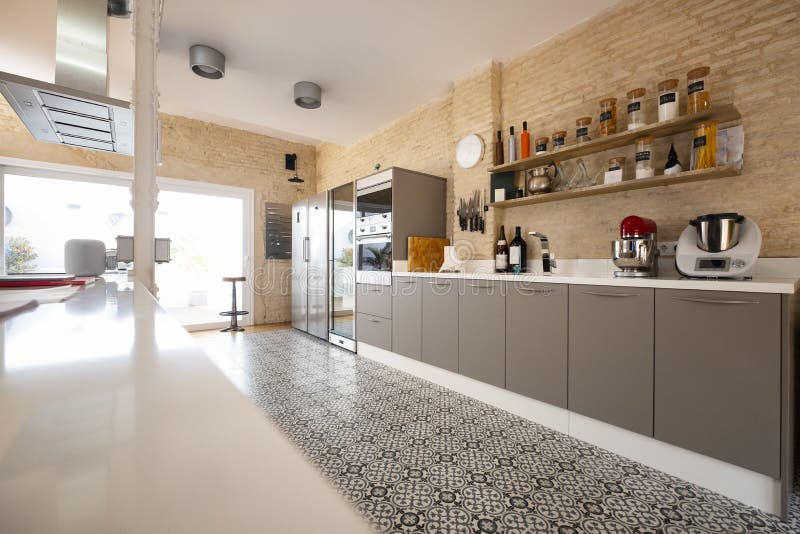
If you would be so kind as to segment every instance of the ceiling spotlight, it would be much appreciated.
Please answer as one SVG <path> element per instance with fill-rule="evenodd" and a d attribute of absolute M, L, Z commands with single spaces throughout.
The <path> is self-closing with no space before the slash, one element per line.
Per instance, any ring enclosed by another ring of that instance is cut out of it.
<path fill-rule="evenodd" d="M 294 176 L 288 179 L 289 182 L 294 183 L 304 183 L 304 179 L 300 178 L 296 173 Z"/>
<path fill-rule="evenodd" d="M 225 71 L 225 55 L 213 48 L 203 45 L 194 45 L 190 47 L 190 65 L 193 72 L 199 76 L 209 79 L 220 79 L 224 77 Z"/>
<path fill-rule="evenodd" d="M 321 106 L 321 87 L 315 83 L 307 81 L 296 82 L 294 86 L 294 101 L 296 105 L 305 109 L 315 109 Z"/>

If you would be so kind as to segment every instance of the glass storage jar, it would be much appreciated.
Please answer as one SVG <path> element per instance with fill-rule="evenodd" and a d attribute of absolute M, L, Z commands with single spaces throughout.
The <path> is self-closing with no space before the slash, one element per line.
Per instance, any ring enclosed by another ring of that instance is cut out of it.
<path fill-rule="evenodd" d="M 713 120 L 708 120 L 695 125 L 692 147 L 691 170 L 712 168 L 716 166 L 716 147 L 717 121 Z"/>
<path fill-rule="evenodd" d="M 659 122 L 674 119 L 679 116 L 679 108 L 678 79 L 670 79 L 662 81 L 658 85 L 659 96 L 658 105 L 658 114 Z"/>
<path fill-rule="evenodd" d="M 636 140 L 636 172 L 635 176 L 637 179 L 650 177 L 654 176 L 654 170 L 652 164 L 652 148 L 653 138 L 649 136 L 641 137 Z"/>
<path fill-rule="evenodd" d="M 637 88 L 627 92 L 628 104 L 627 106 L 628 122 L 627 130 L 632 130 L 646 125 L 644 114 L 644 97 L 646 93 L 646 88 Z"/>
<path fill-rule="evenodd" d="M 600 120 L 598 132 L 599 136 L 605 136 L 616 133 L 617 115 L 617 98 L 606 98 L 600 101 Z"/>
<path fill-rule="evenodd" d="M 576 120 L 576 141 L 579 143 L 590 141 L 591 137 L 589 135 L 589 127 L 592 121 L 592 118 L 588 116 L 582 117 Z"/>
<path fill-rule="evenodd" d="M 690 70 L 687 74 L 687 112 L 690 114 L 706 110 L 710 108 L 710 96 L 709 98 L 707 78 L 711 69 L 707 65 Z"/>
<path fill-rule="evenodd" d="M 620 182 L 624 180 L 624 171 L 626 158 L 622 156 L 617 156 L 608 160 L 608 164 L 606 168 L 606 172 L 604 174 L 604 183 L 607 184 Z"/>
<path fill-rule="evenodd" d="M 539 155 L 547 153 L 547 146 L 549 139 L 548 137 L 537 137 L 535 140 L 535 155 Z"/>
<path fill-rule="evenodd" d="M 564 147 L 566 138 L 566 131 L 557 131 L 552 134 L 553 150 L 558 150 Z"/>

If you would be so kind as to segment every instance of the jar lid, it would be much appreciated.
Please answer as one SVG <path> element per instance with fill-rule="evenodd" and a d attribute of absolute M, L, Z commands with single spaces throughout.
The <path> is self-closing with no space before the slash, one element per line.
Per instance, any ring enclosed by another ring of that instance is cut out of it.
<path fill-rule="evenodd" d="M 701 66 L 688 71 L 687 76 L 688 79 L 694 79 L 703 78 L 707 76 L 710 71 L 710 67 L 706 66 Z"/>
<path fill-rule="evenodd" d="M 633 89 L 627 93 L 627 98 L 631 99 L 643 97 L 646 93 L 646 89 L 644 88 L 636 88 L 634 89 Z"/>
<path fill-rule="evenodd" d="M 662 81 L 658 85 L 658 90 L 662 92 L 665 91 L 677 88 L 679 81 L 678 79 L 670 79 Z"/>
<path fill-rule="evenodd" d="M 588 116 L 584 117 L 581 117 L 577 119 L 576 120 L 576 124 L 577 126 L 581 126 L 585 124 L 590 124 L 592 120 L 592 117 Z"/>
<path fill-rule="evenodd" d="M 549 138 L 547 137 L 539 137 L 535 138 L 535 143 L 538 144 L 545 144 L 548 142 Z"/>
<path fill-rule="evenodd" d="M 612 105 L 616 104 L 617 100 L 617 99 L 613 97 L 610 97 L 600 100 L 599 104 L 602 106 L 608 105 Z"/>
<path fill-rule="evenodd" d="M 649 136 L 644 136 L 637 139 L 636 140 L 637 143 L 652 144 L 653 140 L 653 137 Z"/>
<path fill-rule="evenodd" d="M 616 156 L 618 157 L 610 158 L 608 161 L 609 164 L 616 164 L 614 163 L 620 164 L 620 165 L 625 163 L 626 159 L 626 157 L 622 156 Z"/>
<path fill-rule="evenodd" d="M 566 131 L 557 131 L 552 134 L 553 137 L 566 137 Z"/>

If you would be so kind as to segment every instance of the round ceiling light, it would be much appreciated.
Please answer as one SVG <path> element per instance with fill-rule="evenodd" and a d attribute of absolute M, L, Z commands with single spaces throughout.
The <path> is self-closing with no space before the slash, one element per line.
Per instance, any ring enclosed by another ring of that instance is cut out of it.
<path fill-rule="evenodd" d="M 190 65 L 193 72 L 199 76 L 209 79 L 220 79 L 224 77 L 225 71 L 225 55 L 213 48 L 203 45 L 194 45 L 190 47 Z"/>
<path fill-rule="evenodd" d="M 307 109 L 315 109 L 321 106 L 321 87 L 315 83 L 307 81 L 296 82 L 294 86 L 294 102 L 300 107 Z"/>

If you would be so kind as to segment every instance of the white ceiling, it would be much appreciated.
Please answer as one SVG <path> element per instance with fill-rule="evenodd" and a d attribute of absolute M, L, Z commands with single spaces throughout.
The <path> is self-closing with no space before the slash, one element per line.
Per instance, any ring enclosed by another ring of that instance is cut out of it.
<path fill-rule="evenodd" d="M 491 2 L 472 0 L 267 0 L 166 0 L 159 61 L 160 104 L 163 111 L 305 142 L 331 141 L 348 145 L 429 101 L 446 94 L 453 80 L 494 59 L 509 59 L 610 6 L 617 0 L 498 0 Z M 46 80 L 53 80 L 56 0 L 3 0 L 6 23 L 0 35 L 0 69 Z M 129 100 L 133 67 L 130 21 L 112 20 L 110 36 L 110 96 Z M 197 78 L 188 67 L 188 46 L 199 43 L 215 47 L 227 56 L 226 77 L 220 81 Z M 314 81 L 323 87 L 322 108 L 306 111 L 293 105 L 292 85 L 299 80 Z"/>

